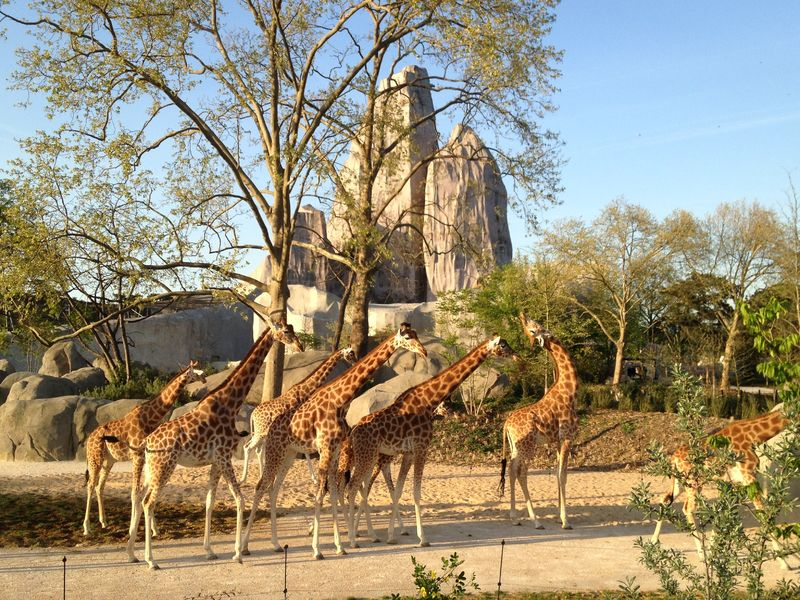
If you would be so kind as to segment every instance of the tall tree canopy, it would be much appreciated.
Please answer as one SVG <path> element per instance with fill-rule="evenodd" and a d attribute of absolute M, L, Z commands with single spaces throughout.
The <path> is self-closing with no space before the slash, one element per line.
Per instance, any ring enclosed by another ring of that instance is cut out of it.
<path fill-rule="evenodd" d="M 145 249 L 115 258 L 141 272 L 155 271 L 186 280 L 186 269 L 215 274 L 227 284 L 245 283 L 269 293 L 273 313 L 285 313 L 288 293 L 286 276 L 297 211 L 306 198 L 333 194 L 327 176 L 332 151 L 361 124 L 367 67 L 391 70 L 376 58 L 393 52 L 396 64 L 411 57 L 437 66 L 440 84 L 493 100 L 507 127 L 497 134 L 536 137 L 524 111 L 544 107 L 557 53 L 544 42 L 556 0 L 498 2 L 439 0 L 420 2 L 205 0 L 147 0 L 88 2 L 81 0 L 34 0 L 25 8 L 7 4 L 0 10 L 3 20 L 32 28 L 38 41 L 20 50 L 15 86 L 43 97 L 55 127 L 25 142 L 30 158 L 16 162 L 15 177 L 40 179 L 42 157 L 51 168 L 52 200 L 69 208 L 93 198 L 92 179 L 99 170 L 105 184 L 157 215 L 160 236 L 141 243 Z M 265 285 L 247 276 L 241 262 L 242 251 L 267 251 L 271 262 L 271 279 Z M 272 396 L 281 385 L 282 346 L 278 345 L 268 362 L 265 395 Z M 55 171 L 72 183 L 69 196 L 59 191 Z M 37 185 L 21 185 L 32 205 Z M 98 221 L 107 214 L 98 206 Z"/>

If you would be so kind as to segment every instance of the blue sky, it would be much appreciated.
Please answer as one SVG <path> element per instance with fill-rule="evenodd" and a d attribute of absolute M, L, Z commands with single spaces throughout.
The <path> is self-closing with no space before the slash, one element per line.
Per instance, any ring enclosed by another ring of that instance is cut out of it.
<path fill-rule="evenodd" d="M 745 198 L 778 208 L 784 200 L 790 173 L 800 185 L 800 38 L 796 32 L 800 17 L 800 1 L 760 3 L 737 1 L 667 2 L 566 0 L 559 6 L 551 40 L 565 52 L 556 100 L 560 110 L 547 117 L 545 125 L 562 135 L 564 159 L 562 204 L 543 215 L 545 222 L 567 217 L 593 218 L 599 210 L 620 195 L 651 210 L 659 218 L 680 207 L 704 215 L 722 202 Z M 15 139 L 43 125 L 40 112 L 13 107 L 22 96 L 0 91 L 0 166 L 17 153 Z M 13 29 L 0 47 L 0 73 L 5 81 L 13 66 L 13 48 L 23 37 Z M 515 218 L 511 224 L 515 247 L 520 250 L 534 243 Z"/>
<path fill-rule="evenodd" d="M 778 208 L 785 200 L 789 173 L 800 183 L 800 37 L 796 34 L 800 16 L 800 2 L 666 2 L 565 0 L 559 7 L 551 41 L 565 52 L 556 100 L 560 110 L 547 118 L 546 125 L 562 134 L 564 159 L 562 205 L 546 213 L 546 220 L 579 216 L 588 221 L 613 199 L 620 196 L 645 207 L 661 218 L 678 208 L 705 215 L 721 203 L 744 198 Z M 515 233 L 516 248 L 526 243 Z"/>

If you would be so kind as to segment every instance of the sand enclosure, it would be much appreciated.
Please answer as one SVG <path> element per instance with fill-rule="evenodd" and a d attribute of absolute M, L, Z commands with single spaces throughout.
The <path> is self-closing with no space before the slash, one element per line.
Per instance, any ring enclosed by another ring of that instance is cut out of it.
<path fill-rule="evenodd" d="M 534 530 L 529 522 L 517 527 L 508 520 L 508 494 L 498 497 L 499 467 L 428 464 L 423 482 L 423 518 L 431 548 L 416 548 L 411 477 L 406 483 L 403 500 L 403 521 L 411 534 L 392 546 L 360 539 L 360 547 L 340 557 L 334 554 L 330 516 L 325 512 L 320 536 L 325 561 L 313 561 L 307 530 L 313 514 L 312 488 L 306 465 L 298 460 L 289 474 L 279 500 L 279 542 L 287 544 L 286 585 L 290 598 L 378 597 L 395 592 L 413 593 L 411 555 L 435 570 L 441 566 L 440 558 L 457 551 L 468 574 L 474 572 L 483 591 L 497 590 L 501 550 L 503 554 L 502 591 L 615 589 L 627 576 L 635 576 L 643 589 L 658 589 L 658 581 L 638 563 L 639 551 L 632 545 L 638 536 L 650 536 L 653 525 L 626 507 L 631 488 L 644 479 L 651 482 L 652 492 L 661 494 L 666 483 L 634 471 L 570 471 L 567 492 L 571 532 L 559 528 L 554 471 L 533 471 L 528 479 L 535 506 L 545 530 Z M 231 562 L 233 533 L 213 536 L 212 542 L 220 560 L 208 562 L 199 539 L 154 540 L 154 554 L 163 570 L 151 573 L 145 564 L 126 564 L 123 545 L 82 546 L 66 551 L 62 549 L 0 549 L 0 588 L 11 597 L 49 598 L 61 595 L 63 571 L 62 555 L 68 557 L 68 587 L 74 597 L 136 597 L 209 598 L 222 596 L 242 598 L 284 598 L 284 556 L 271 551 L 268 516 L 258 519 L 250 544 L 252 554 L 240 565 Z M 0 489 L 84 495 L 83 462 L 59 463 L 0 463 Z M 204 504 L 207 469 L 178 468 L 164 494 L 165 500 L 182 500 Z M 390 499 L 380 479 L 371 496 L 378 536 L 385 536 Z M 128 498 L 129 464 L 123 463 L 114 467 L 106 492 Z M 665 526 L 663 542 L 693 553 L 691 540 Z M 255 468 L 244 487 L 248 510 L 257 473 Z M 226 505 L 233 505 L 226 487 L 221 482 L 216 500 Z M 773 581 L 787 574 L 770 564 L 766 577 Z M 83 514 L 75 516 L 75 527 L 80 527 Z M 141 540 L 136 549 L 140 559 L 143 553 Z"/>

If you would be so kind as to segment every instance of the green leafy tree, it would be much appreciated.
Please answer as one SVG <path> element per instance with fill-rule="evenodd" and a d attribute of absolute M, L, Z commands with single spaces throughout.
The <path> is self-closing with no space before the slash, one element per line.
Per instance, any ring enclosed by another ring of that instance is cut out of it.
<path fill-rule="evenodd" d="M 661 287 L 671 273 L 671 261 L 677 242 L 682 238 L 681 223 L 674 220 L 659 223 L 648 210 L 622 199 L 617 199 L 608 205 L 590 225 L 576 219 L 557 224 L 544 233 L 544 245 L 556 260 L 567 268 L 574 285 L 572 295 L 573 302 L 590 316 L 615 348 L 615 358 L 612 379 L 613 386 L 619 383 L 633 320 L 639 315 L 642 303 L 651 295 L 654 286 Z"/>
<path fill-rule="evenodd" d="M 692 272 L 715 277 L 722 287 L 718 291 L 727 308 L 719 311 L 715 314 L 726 333 L 721 355 L 722 369 L 720 385 L 723 390 L 729 389 L 737 338 L 741 330 L 741 313 L 738 307 L 761 287 L 774 283 L 774 279 L 778 271 L 776 261 L 782 236 L 776 213 L 755 202 L 742 201 L 720 204 L 715 211 L 701 219 L 686 215 L 686 220 L 695 232 L 694 245 L 684 253 L 687 269 Z"/>
<path fill-rule="evenodd" d="M 329 2 L 324 0 L 250 1 L 141 0 L 100 2 L 34 0 L 26 5 L 4 3 L 0 9 L 3 22 L 30 28 L 36 39 L 18 50 L 19 66 L 13 86 L 42 98 L 53 126 L 24 143 L 33 160 L 56 156 L 58 168 L 70 169 L 73 187 L 84 186 L 79 197 L 90 198 L 94 160 L 82 171 L 86 159 L 107 159 L 120 194 L 144 203 L 170 221 L 169 235 L 142 267 L 165 272 L 199 271 L 202 278 L 223 278 L 225 285 L 246 284 L 267 294 L 273 315 L 285 315 L 288 294 L 287 275 L 298 210 L 304 202 L 333 194 L 326 173 L 335 148 L 342 148 L 363 121 L 364 81 L 390 66 L 384 55 L 400 61 L 421 55 L 441 66 L 442 82 L 462 81 L 474 95 L 495 96 L 509 123 L 525 125 L 520 108 L 536 106 L 541 99 L 504 94 L 504 89 L 537 89 L 546 84 L 550 71 L 540 68 L 549 58 L 541 27 L 552 21 L 552 1 L 509 3 L 489 6 L 481 2 Z M 270 397 L 281 390 L 283 347 L 278 344 L 268 359 L 264 395 Z M 267 252 L 271 269 L 266 284 L 244 273 L 243 253 Z M 128 177 L 148 177 L 154 186 L 145 200 Z"/>

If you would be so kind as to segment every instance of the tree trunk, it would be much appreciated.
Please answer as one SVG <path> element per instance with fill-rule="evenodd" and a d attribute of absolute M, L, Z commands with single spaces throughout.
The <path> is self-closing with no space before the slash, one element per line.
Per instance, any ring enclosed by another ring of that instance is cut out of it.
<path fill-rule="evenodd" d="M 721 391 L 728 391 L 730 387 L 730 373 L 731 363 L 735 346 L 735 340 L 738 333 L 739 311 L 734 312 L 725 345 L 722 361 L 722 369 L 720 387 Z"/>
<path fill-rule="evenodd" d="M 621 379 L 621 374 L 624 358 L 624 350 L 626 342 L 624 331 L 620 336 L 615 344 L 616 350 L 615 365 L 612 380 L 612 385 L 615 386 L 619 384 Z"/>
<path fill-rule="evenodd" d="M 264 378 L 261 402 L 281 396 L 285 351 L 284 344 L 274 344 L 265 360 Z M 273 259 L 272 270 L 273 275 L 269 287 L 270 304 L 269 315 L 276 322 L 285 317 L 289 292 L 286 283 L 286 266 L 281 271 L 281 265 L 276 265 Z"/>
<path fill-rule="evenodd" d="M 368 313 L 370 286 L 370 278 L 368 273 L 356 272 L 353 276 L 353 281 L 351 295 L 349 302 L 351 321 L 351 329 L 350 344 L 358 357 L 361 358 L 367 353 L 368 345 L 368 336 L 369 330 Z"/>
<path fill-rule="evenodd" d="M 339 314 L 337 318 L 336 330 L 334 336 L 331 350 L 333 351 L 339 348 L 343 331 L 346 311 L 348 306 L 354 278 L 353 272 L 350 271 L 347 278 L 347 281 L 341 301 Z"/>

